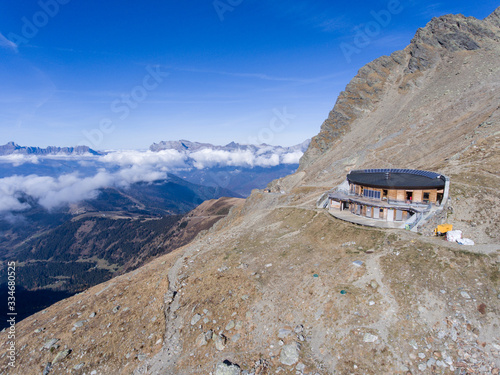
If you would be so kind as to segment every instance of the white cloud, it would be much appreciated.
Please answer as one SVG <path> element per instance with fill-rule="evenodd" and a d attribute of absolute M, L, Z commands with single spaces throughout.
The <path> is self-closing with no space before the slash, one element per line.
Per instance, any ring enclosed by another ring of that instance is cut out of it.
<path fill-rule="evenodd" d="M 298 164 L 300 159 L 303 155 L 303 152 L 301 151 L 295 151 L 295 152 L 284 154 L 282 158 L 282 163 L 285 164 Z"/>
<path fill-rule="evenodd" d="M 0 211 L 5 220 L 7 213 L 26 211 L 31 206 L 27 203 L 21 203 L 18 198 L 22 196 L 30 196 L 45 208 L 49 210 L 97 197 L 100 188 L 111 187 L 125 188 L 131 184 L 138 182 L 149 182 L 167 178 L 167 172 L 174 172 L 180 169 L 200 169 L 226 166 L 247 168 L 260 167 L 272 167 L 281 164 L 296 164 L 302 155 L 301 151 L 290 151 L 283 148 L 274 148 L 270 145 L 261 147 L 231 150 L 224 150 L 208 148 L 194 152 L 170 150 L 163 150 L 158 152 L 146 151 L 119 151 L 111 152 L 103 156 L 84 156 L 80 157 L 72 155 L 57 155 L 57 158 L 77 161 L 83 167 L 95 167 L 95 173 L 90 176 L 83 176 L 78 173 L 69 173 L 60 175 L 56 177 L 31 174 L 23 176 L 15 175 L 0 179 Z M 53 159 L 53 157 L 15 154 L 0 157 L 0 162 L 7 162 L 17 166 L 27 163 L 43 164 L 43 159 Z"/>
<path fill-rule="evenodd" d="M 141 166 L 135 164 L 134 166 L 127 168 L 122 169 L 115 173 L 116 180 L 115 184 L 116 186 L 125 187 L 133 183 L 140 182 L 150 182 L 166 178 L 166 172 L 152 169 L 145 169 Z"/>
<path fill-rule="evenodd" d="M 226 150 L 207 148 L 193 152 L 183 151 L 183 152 L 171 149 L 156 152 L 146 151 L 120 151 L 112 152 L 100 158 L 99 160 L 106 163 L 122 166 L 144 166 L 155 167 L 164 170 L 174 170 L 177 168 L 188 168 L 192 167 L 199 169 L 229 166 L 251 168 L 256 166 L 265 167 L 277 166 L 281 163 L 289 164 L 298 163 L 298 159 L 302 156 L 302 152 L 298 151 L 287 153 L 282 149 L 276 148 L 272 146 L 265 146 L 252 150 L 248 149 Z"/>
<path fill-rule="evenodd" d="M 242 150 L 233 151 L 204 149 L 199 151 L 194 152 L 189 155 L 192 160 L 193 158 L 193 164 L 195 168 L 200 169 L 218 166 L 230 166 L 251 167 L 255 166 L 256 156 L 249 150 L 242 151 Z"/>
<path fill-rule="evenodd" d="M 13 154 L 9 154 L 11 155 L 4 155 L 0 156 L 0 163 L 10 163 L 14 165 L 12 166 L 19 166 L 26 163 L 38 164 L 39 160 L 37 156 L 35 155 Z"/>
<path fill-rule="evenodd" d="M 77 155 L 70 155 L 62 153 L 58 154 L 41 155 L 29 154 L 14 153 L 12 154 L 4 155 L 0 155 L 0 163 L 9 163 L 14 165 L 12 166 L 18 166 L 29 163 L 34 164 L 40 164 L 41 161 L 46 160 L 59 160 L 63 161 L 67 160 L 76 161 L 83 166 L 87 163 L 89 163 L 92 161 L 98 160 L 99 157 L 88 153 Z"/>
<path fill-rule="evenodd" d="M 17 175 L 0 179 L 0 212 L 21 211 L 31 208 L 28 204 L 19 202 L 18 198 L 22 195 L 28 195 L 37 200 L 39 204 L 49 210 L 80 201 L 96 198 L 99 193 L 99 189 L 107 187 L 126 187 L 133 183 L 141 181 L 150 182 L 167 177 L 166 173 L 136 166 L 121 169 L 117 172 L 110 173 L 103 169 L 99 170 L 94 176 L 82 177 L 75 173 L 62 175 L 56 178 L 48 176 L 41 176 L 35 175 L 21 176 Z"/>
<path fill-rule="evenodd" d="M 17 52 L 18 48 L 17 44 L 16 44 L 8 39 L 1 33 L 0 34 L 0 47 L 3 47 L 11 50 Z"/>
<path fill-rule="evenodd" d="M 299 151 L 290 152 L 283 148 L 265 145 L 257 148 L 249 149 L 224 150 L 208 148 L 192 152 L 188 151 L 179 151 L 172 149 L 163 150 L 155 152 L 130 150 L 120 151 L 113 151 L 103 156 L 83 155 L 45 155 L 41 156 L 21 154 L 13 154 L 0 156 L 0 163 L 8 163 L 18 166 L 26 163 L 39 164 L 46 160 L 69 160 L 78 162 L 83 168 L 98 165 L 113 165 L 121 167 L 154 167 L 164 171 L 172 171 L 176 169 L 194 168 L 201 169 L 205 168 L 230 166 L 251 168 L 256 166 L 265 167 L 277 166 L 281 163 L 288 164 L 297 163 L 303 153 Z"/>
<path fill-rule="evenodd" d="M 190 154 L 189 157 L 193 159 L 195 168 L 200 169 L 218 166 L 230 166 L 252 168 L 257 166 L 260 167 L 271 167 L 276 166 L 282 163 L 287 164 L 297 163 L 303 153 L 299 151 L 291 153 L 267 152 L 270 150 L 258 150 L 254 153 L 249 150 L 243 150 L 231 151 L 219 150 L 205 149 Z"/>
<path fill-rule="evenodd" d="M 120 151 L 112 152 L 101 157 L 100 161 L 111 164 L 122 166 L 161 166 L 169 168 L 179 168 L 186 167 L 185 161 L 186 159 L 186 155 L 178 151 L 168 149 L 170 150 L 163 150 L 158 152 L 146 151 L 144 152 L 132 150 L 128 151 Z"/>
<path fill-rule="evenodd" d="M 22 211 L 27 209 L 30 207 L 29 204 L 25 203 L 21 203 L 14 195 L 5 195 L 0 186 L 0 192 L 2 193 L 0 196 L 0 212 L 13 211 Z"/>

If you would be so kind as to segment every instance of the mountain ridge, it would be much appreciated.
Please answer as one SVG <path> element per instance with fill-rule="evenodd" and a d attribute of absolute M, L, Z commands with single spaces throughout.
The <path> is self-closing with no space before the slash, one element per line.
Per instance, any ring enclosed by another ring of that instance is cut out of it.
<path fill-rule="evenodd" d="M 149 149 L 154 152 L 171 149 L 181 152 L 184 151 L 189 151 L 194 152 L 207 149 L 213 150 L 232 151 L 239 150 L 244 151 L 248 150 L 253 152 L 261 150 L 268 152 L 284 152 L 305 151 L 310 141 L 309 139 L 296 145 L 290 146 L 275 146 L 263 143 L 258 145 L 248 144 L 240 144 L 233 141 L 225 145 L 216 145 L 209 143 L 192 142 L 192 141 L 182 139 L 177 141 L 162 141 L 158 143 L 153 143 Z"/>
<path fill-rule="evenodd" d="M 0 156 L 10 155 L 14 154 L 29 155 L 38 155 L 42 156 L 53 155 L 83 155 L 87 154 L 94 155 L 104 155 L 102 152 L 96 151 L 86 146 L 65 147 L 49 146 L 45 148 L 25 146 L 21 146 L 11 141 L 4 145 L 0 145 Z"/>
<path fill-rule="evenodd" d="M 462 15 L 447 15 L 433 18 L 425 27 L 418 30 L 408 46 L 403 50 L 393 52 L 390 56 L 383 56 L 363 66 L 358 73 L 340 94 L 334 107 L 321 127 L 320 133 L 311 139 L 311 143 L 301 160 L 299 170 L 309 165 L 316 156 L 327 149 L 329 144 L 348 132 L 353 122 L 376 108 L 390 74 L 390 69 L 397 67 L 402 68 L 399 79 L 399 89 L 403 93 L 416 83 L 424 70 L 433 68 L 445 52 L 471 51 L 481 49 L 480 43 L 490 41 L 498 42 L 500 38 L 498 28 L 500 8 L 498 8 L 482 21 L 472 17 L 466 17 Z"/>

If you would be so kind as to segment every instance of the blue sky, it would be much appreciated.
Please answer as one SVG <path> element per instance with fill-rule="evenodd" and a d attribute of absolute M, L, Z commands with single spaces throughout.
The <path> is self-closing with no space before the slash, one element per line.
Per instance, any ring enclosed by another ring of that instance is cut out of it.
<path fill-rule="evenodd" d="M 185 1 L 147 0 L 140 1 L 50 0 L 31 1 L 20 0 L 0 2 L 0 145 L 13 140 L 21 145 L 62 146 L 85 144 L 97 149 L 145 149 L 153 142 L 181 139 L 222 144 L 232 141 L 292 145 L 314 136 L 332 108 L 339 93 L 363 65 L 379 56 L 404 48 L 410 41 L 418 27 L 423 27 L 433 17 L 452 12 L 483 19 L 500 4 L 494 1 L 473 2 L 460 0 L 435 2 L 415 1 L 360 1 L 356 2 L 257 0 L 197 0 Z M 371 24 L 371 36 L 362 44 L 355 45 L 357 33 Z"/>

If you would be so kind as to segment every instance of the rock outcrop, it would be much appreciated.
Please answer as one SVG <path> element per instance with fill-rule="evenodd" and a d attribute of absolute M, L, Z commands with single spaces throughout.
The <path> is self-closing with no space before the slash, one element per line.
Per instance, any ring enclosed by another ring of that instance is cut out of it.
<path fill-rule="evenodd" d="M 356 120 L 366 116 L 375 111 L 387 92 L 394 87 L 394 80 L 390 79 L 397 77 L 401 89 L 406 90 L 427 71 L 437 67 L 440 61 L 454 56 L 459 57 L 461 52 L 480 50 L 496 51 L 500 40 L 499 21 L 499 9 L 484 20 L 479 20 L 473 17 L 465 17 L 461 15 L 448 15 L 432 19 L 424 28 L 419 29 L 408 47 L 401 51 L 395 52 L 389 56 L 383 56 L 361 68 L 356 76 L 340 94 L 334 107 L 321 127 L 320 133 L 312 139 L 310 146 L 301 161 L 300 169 L 303 170 L 313 163 L 316 158 L 326 151 L 336 146 L 338 141 L 357 124 Z"/>

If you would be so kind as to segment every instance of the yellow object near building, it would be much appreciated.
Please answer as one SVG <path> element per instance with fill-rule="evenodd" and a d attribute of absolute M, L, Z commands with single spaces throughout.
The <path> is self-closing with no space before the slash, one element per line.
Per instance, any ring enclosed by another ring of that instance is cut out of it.
<path fill-rule="evenodd" d="M 447 232 L 452 230 L 453 229 L 453 225 L 449 224 L 443 224 L 437 226 L 434 231 L 435 235 L 439 236 L 442 235 L 446 234 Z"/>

